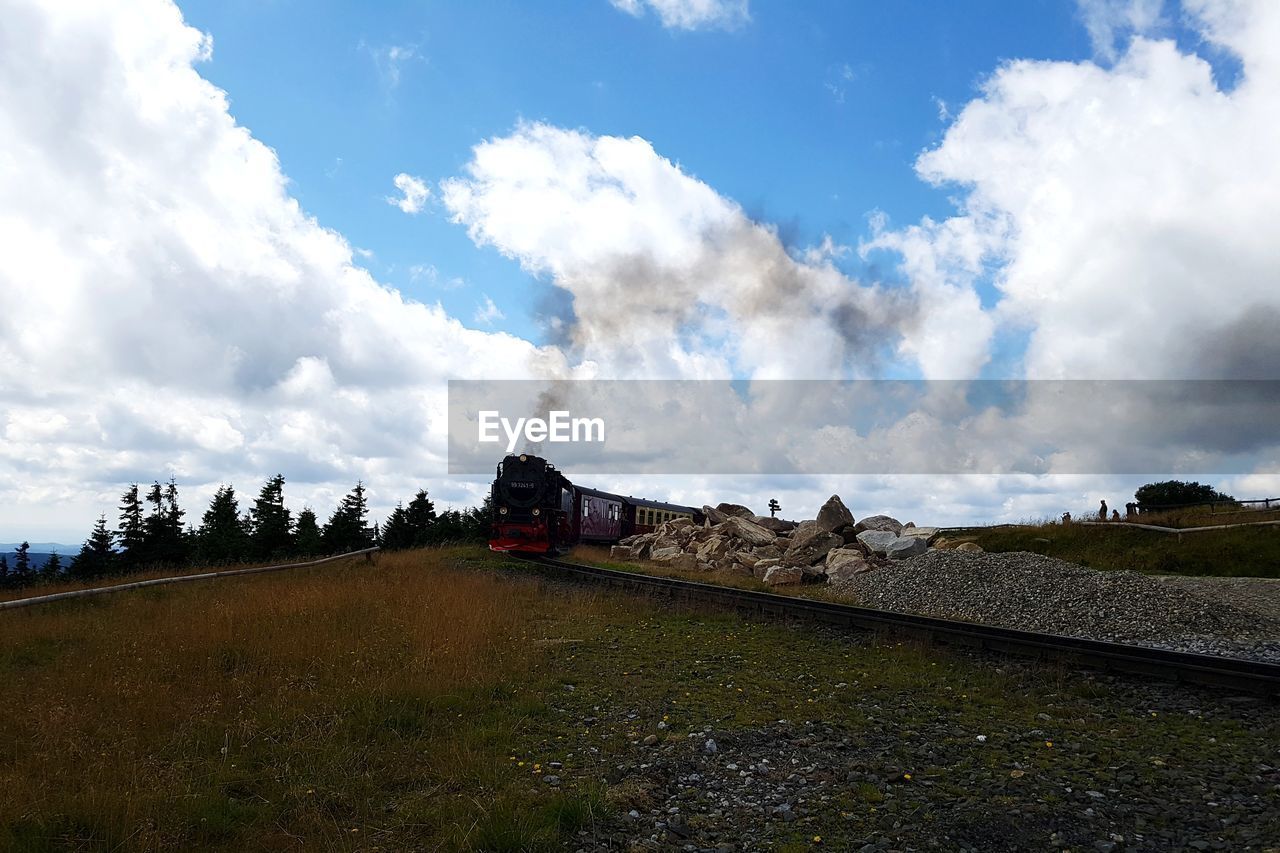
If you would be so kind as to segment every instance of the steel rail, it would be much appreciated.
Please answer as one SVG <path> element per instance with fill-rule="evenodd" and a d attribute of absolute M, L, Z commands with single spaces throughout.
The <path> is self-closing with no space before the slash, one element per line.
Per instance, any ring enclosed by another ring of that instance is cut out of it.
<path fill-rule="evenodd" d="M 1103 670 L 1224 688 L 1233 691 L 1280 696 L 1280 664 L 1027 631 L 868 608 L 838 603 L 729 587 L 687 580 L 626 572 L 541 557 L 521 557 L 524 562 L 576 578 L 636 592 L 663 593 L 689 601 L 768 615 L 800 618 L 852 628 L 910 634 L 936 643 L 961 645 L 1001 653 Z"/>
<path fill-rule="evenodd" d="M 278 571 L 319 565 L 356 556 L 365 555 L 368 560 L 373 553 L 379 551 L 379 546 L 310 561 L 259 567 L 208 572 L 148 579 L 101 587 L 82 589 L 12 600 L 0 601 L 0 610 L 23 607 L 62 600 L 87 597 L 147 587 L 234 576 Z"/>

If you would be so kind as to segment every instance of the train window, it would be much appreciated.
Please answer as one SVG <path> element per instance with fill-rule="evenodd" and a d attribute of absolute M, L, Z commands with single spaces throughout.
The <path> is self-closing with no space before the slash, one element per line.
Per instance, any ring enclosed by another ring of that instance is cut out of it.
<path fill-rule="evenodd" d="M 584 497 L 582 501 L 582 517 L 586 520 L 589 516 L 589 510 L 590 504 L 589 499 Z"/>

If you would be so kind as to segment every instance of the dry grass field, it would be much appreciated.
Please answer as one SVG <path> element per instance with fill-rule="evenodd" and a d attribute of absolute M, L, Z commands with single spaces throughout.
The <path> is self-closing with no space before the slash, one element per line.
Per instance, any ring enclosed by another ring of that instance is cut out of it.
<path fill-rule="evenodd" d="M 1076 793 L 1105 785 L 1109 832 L 1221 837 L 1230 849 L 1280 832 L 1280 809 L 1271 772 L 1280 725 L 1273 707 L 1225 703 L 1209 692 L 1118 688 L 1062 670 L 945 653 L 871 636 L 662 605 L 629 595 L 548 582 L 475 547 L 404 552 L 321 567 L 155 588 L 0 613 L 0 851 L 311 851 L 524 851 L 626 849 L 666 815 L 676 778 L 653 761 L 689 767 L 711 727 L 727 753 L 703 771 L 729 774 L 737 760 L 810 739 L 814 725 L 830 730 L 824 792 L 803 789 L 803 813 L 793 822 L 772 821 L 756 812 L 732 820 L 686 802 L 693 833 L 753 837 L 755 848 L 782 851 L 844 849 L 860 838 L 953 849 L 958 838 L 980 849 L 1040 849 L 1054 831 L 1068 838 L 1082 825 Z M 1220 820 L 1223 802 L 1233 808 L 1231 827 Z M 1218 799 L 1206 805 L 1201 794 L 1209 783 Z M 994 825 L 1005 842 L 990 845 Z"/>
<path fill-rule="evenodd" d="M 602 606 L 587 597 L 542 596 L 536 584 L 513 583 L 488 573 L 450 569 L 445 563 L 478 558 L 479 551 L 455 550 L 381 554 L 372 568 L 359 561 L 282 573 L 152 589 L 0 613 L 0 792 L 0 849 L 163 849 L 202 847 L 283 849 L 383 847 L 398 850 L 408 837 L 455 849 L 506 835 L 528 841 L 554 837 L 591 807 L 569 796 L 541 800 L 525 809 L 523 786 L 512 787 L 506 752 L 526 712 L 520 684 L 535 689 L 545 620 L 585 617 Z"/>

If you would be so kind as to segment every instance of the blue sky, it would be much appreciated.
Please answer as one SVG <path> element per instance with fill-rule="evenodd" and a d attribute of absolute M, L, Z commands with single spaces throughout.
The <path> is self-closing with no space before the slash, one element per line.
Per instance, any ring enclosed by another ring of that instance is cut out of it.
<path fill-rule="evenodd" d="M 382 280 L 469 321 L 487 293 L 506 316 L 494 325 L 541 342 L 535 295 L 519 266 L 490 249 L 478 249 L 436 204 L 414 218 L 385 203 L 394 173 L 409 172 L 431 183 L 459 172 L 480 139 L 507 134 L 521 118 L 607 135 L 644 137 L 661 154 L 743 206 L 752 218 L 775 225 L 790 246 L 808 246 L 828 235 L 852 246 L 868 234 L 867 216 L 878 209 L 898 223 L 950 214 L 952 190 L 927 185 L 913 171 L 918 153 L 939 143 L 946 124 L 939 106 L 958 111 L 1001 62 L 1020 57 L 1086 61 L 1093 51 L 1073 0 L 874 3 L 751 3 L 751 21 L 733 30 L 668 30 L 653 13 L 637 20 L 602 0 L 571 3 L 494 3 L 394 2 L 374 4 L 181 0 L 187 22 L 214 36 L 214 55 L 200 73 L 228 92 L 235 118 L 277 151 L 296 198 L 323 223 L 375 255 L 363 262 Z M 838 261 L 850 271 L 865 272 L 865 262 L 855 257 Z M 424 264 L 437 269 L 435 283 L 410 269 Z M 894 280 L 895 268 L 879 262 L 870 272 Z M 464 287 L 440 286 L 460 278 Z"/>

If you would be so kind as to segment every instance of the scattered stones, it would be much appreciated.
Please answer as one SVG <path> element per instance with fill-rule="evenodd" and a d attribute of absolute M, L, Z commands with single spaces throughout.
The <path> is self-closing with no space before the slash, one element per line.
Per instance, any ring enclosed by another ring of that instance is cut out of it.
<path fill-rule="evenodd" d="M 1280 660 L 1280 622 L 1203 597 L 1145 575 L 1124 571 L 1100 571 L 1029 552 L 975 553 L 958 550 L 934 550 L 913 558 L 892 563 L 890 568 L 853 575 L 839 583 L 836 594 L 864 606 L 1048 633 L 1159 646 L 1208 653 L 1241 655 Z"/>

